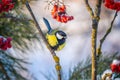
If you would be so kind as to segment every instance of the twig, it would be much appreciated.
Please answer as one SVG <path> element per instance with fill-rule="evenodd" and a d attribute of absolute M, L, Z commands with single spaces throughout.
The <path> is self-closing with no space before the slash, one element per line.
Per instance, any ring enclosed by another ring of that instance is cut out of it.
<path fill-rule="evenodd" d="M 4 15 L 0 16 L 0 18 L 9 18 L 15 21 L 23 21 L 21 22 L 26 21 L 26 19 L 24 20 L 25 19 L 20 19 L 11 15 Z M 28 21 L 31 21 L 29 18 Z"/>
<path fill-rule="evenodd" d="M 102 53 L 101 48 L 103 44 L 103 43 L 108 35 L 109 35 L 112 29 L 113 25 L 114 22 L 117 16 L 118 11 L 116 11 L 113 19 L 110 26 L 103 37 L 100 39 L 100 43 L 98 48 L 97 51 L 97 56 L 99 57 Z"/>
<path fill-rule="evenodd" d="M 59 0 L 56 0 L 58 7 L 59 5 Z"/>
<path fill-rule="evenodd" d="M 90 68 L 91 64 L 90 64 L 85 67 L 79 70 L 79 72 L 81 72 L 89 68 Z"/>
<path fill-rule="evenodd" d="M 55 59 L 56 65 L 56 69 L 58 76 L 58 80 L 61 80 L 61 67 L 59 62 L 59 58 L 57 57 L 55 52 L 54 51 L 50 46 L 43 33 L 34 15 L 30 6 L 28 2 L 26 2 L 26 6 L 30 13 L 32 17 L 33 18 L 36 25 L 37 30 L 38 28 L 39 33 L 41 36 L 47 47 L 51 53 L 51 56 L 52 54 L 54 61 Z"/>
<path fill-rule="evenodd" d="M 93 11 L 88 2 L 88 0 L 84 0 L 85 2 L 86 7 L 91 16 L 92 19 L 94 16 L 94 15 Z"/>

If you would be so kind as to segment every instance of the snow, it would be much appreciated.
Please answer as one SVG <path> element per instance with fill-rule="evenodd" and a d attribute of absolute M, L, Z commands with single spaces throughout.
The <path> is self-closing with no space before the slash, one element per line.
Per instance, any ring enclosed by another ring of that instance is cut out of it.
<path fill-rule="evenodd" d="M 114 59 L 112 63 L 112 64 L 119 65 L 120 64 L 120 60 Z"/>
<path fill-rule="evenodd" d="M 104 71 L 102 75 L 102 79 L 106 74 L 110 73 L 108 74 L 112 74 L 112 71 L 109 69 L 108 69 Z M 110 80 L 109 76 L 108 78 L 107 76 L 106 80 Z"/>

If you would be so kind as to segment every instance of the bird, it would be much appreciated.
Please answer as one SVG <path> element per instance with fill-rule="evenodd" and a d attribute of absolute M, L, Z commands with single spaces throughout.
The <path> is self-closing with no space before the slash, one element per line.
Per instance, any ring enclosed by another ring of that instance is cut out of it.
<path fill-rule="evenodd" d="M 50 25 L 48 20 L 47 19 L 43 17 L 43 20 L 48 30 L 48 32 L 46 34 L 46 38 L 50 46 L 53 50 L 58 51 L 62 50 L 65 46 L 66 42 L 67 34 L 61 30 L 56 30 L 52 29 Z"/>

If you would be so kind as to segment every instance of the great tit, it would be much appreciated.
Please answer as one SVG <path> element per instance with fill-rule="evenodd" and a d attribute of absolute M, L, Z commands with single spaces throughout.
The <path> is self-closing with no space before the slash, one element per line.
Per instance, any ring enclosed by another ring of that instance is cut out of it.
<path fill-rule="evenodd" d="M 43 18 L 43 20 L 47 27 L 48 31 L 46 34 L 46 38 L 48 42 L 52 49 L 55 49 L 53 50 L 58 51 L 64 48 L 67 36 L 66 33 L 60 30 L 53 30 L 50 25 L 47 19 L 45 18 Z"/>

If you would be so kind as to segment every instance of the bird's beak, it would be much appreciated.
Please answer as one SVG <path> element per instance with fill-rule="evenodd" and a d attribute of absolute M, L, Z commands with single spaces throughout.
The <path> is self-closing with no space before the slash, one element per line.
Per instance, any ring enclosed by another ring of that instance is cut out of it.
<path fill-rule="evenodd" d="M 65 39 L 68 37 L 63 37 Z"/>

